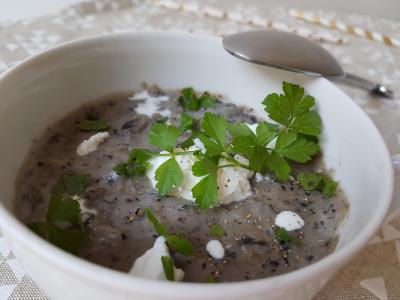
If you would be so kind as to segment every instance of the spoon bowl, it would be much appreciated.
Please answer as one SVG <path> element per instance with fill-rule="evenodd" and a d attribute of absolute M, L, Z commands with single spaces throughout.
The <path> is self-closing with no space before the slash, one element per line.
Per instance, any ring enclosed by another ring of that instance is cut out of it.
<path fill-rule="evenodd" d="M 250 31 L 238 33 L 224 37 L 222 42 L 225 50 L 235 57 L 254 63 L 313 76 L 320 76 L 327 77 L 333 80 L 363 89 L 375 94 L 388 98 L 393 98 L 394 94 L 390 89 L 383 85 L 375 83 L 355 75 L 345 72 L 339 63 L 329 52 L 319 45 L 307 39 L 295 34 L 270 30 L 264 30 L 260 31 Z"/>
<path fill-rule="evenodd" d="M 266 31 L 255 31 L 243 32 L 228 36 L 223 39 L 223 46 L 231 55 L 250 62 L 295 72 L 316 76 L 344 76 L 345 74 L 342 67 L 332 55 L 327 50 L 303 37 L 297 35 L 284 32 L 264 30 Z"/>

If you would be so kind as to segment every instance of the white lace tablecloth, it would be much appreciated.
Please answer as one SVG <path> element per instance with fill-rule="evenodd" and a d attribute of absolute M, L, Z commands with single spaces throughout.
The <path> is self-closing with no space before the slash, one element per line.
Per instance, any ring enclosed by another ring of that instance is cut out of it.
<path fill-rule="evenodd" d="M 366 16 L 337 14 L 324 11 L 294 12 L 279 6 L 272 6 L 261 0 L 244 1 L 234 0 L 221 0 L 183 1 L 183 7 L 181 1 L 123 0 L 99 0 L 82 3 L 71 7 L 59 13 L 31 20 L 25 20 L 13 23 L 0 23 L 0 74 L 23 59 L 38 52 L 66 41 L 78 38 L 101 34 L 126 31 L 157 30 L 186 31 L 212 35 L 221 35 L 250 29 L 271 28 L 288 31 L 296 31 L 317 40 L 324 40 L 320 43 L 335 55 L 347 71 L 362 75 L 376 81 L 389 85 L 398 96 L 396 100 L 385 100 L 371 96 L 364 91 L 340 85 L 369 115 L 377 125 L 392 153 L 400 153 L 400 44 L 396 46 L 400 38 L 400 23 L 381 19 L 373 19 Z M 395 216 L 386 221 L 383 227 L 364 250 L 349 264 L 317 295 L 315 299 L 400 299 L 400 219 Z M 0 300 L 15 299 L 47 299 L 27 273 L 14 255 L 0 232 Z M 397 177 L 395 197 L 400 198 L 400 183 Z M 304 17 L 299 19 L 295 15 Z"/>

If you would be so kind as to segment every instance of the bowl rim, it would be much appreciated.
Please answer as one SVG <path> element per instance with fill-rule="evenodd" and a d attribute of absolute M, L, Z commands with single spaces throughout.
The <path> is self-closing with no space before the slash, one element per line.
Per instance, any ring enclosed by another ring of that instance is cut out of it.
<path fill-rule="evenodd" d="M 369 134 L 374 137 L 384 157 L 381 157 L 382 169 L 387 177 L 386 187 L 381 198 L 381 205 L 377 207 L 376 212 L 370 219 L 369 224 L 361 231 L 359 235 L 341 249 L 336 250 L 313 264 L 281 275 L 247 281 L 213 284 L 179 282 L 179 283 L 142 278 L 103 267 L 87 261 L 59 249 L 41 238 L 31 231 L 0 203 L 0 225 L 18 241 L 28 247 L 37 255 L 43 257 L 57 268 L 65 270 L 79 277 L 88 278 L 106 287 L 150 295 L 164 295 L 166 288 L 170 297 L 186 297 L 190 299 L 190 295 L 225 296 L 243 294 L 256 294 L 268 290 L 283 290 L 294 284 L 303 284 L 316 275 L 322 275 L 351 259 L 370 239 L 375 233 L 383 221 L 392 200 L 394 181 L 393 169 L 388 149 L 376 126 L 361 108 L 346 94 L 327 80 L 323 78 L 319 78 L 320 83 L 334 89 L 341 95 L 340 100 L 348 103 L 358 114 L 359 119 L 365 126 L 369 126 Z M 64 43 L 27 58 L 0 75 L 0 85 L 16 73 L 24 70 L 24 68 L 41 60 L 45 60 L 49 55 L 57 54 L 87 45 L 123 39 L 133 39 L 143 37 L 151 39 L 181 40 L 186 39 L 201 40 L 208 43 L 222 44 L 221 39 L 217 37 L 185 33 L 158 31 L 149 31 L 116 33 L 82 38 Z"/>

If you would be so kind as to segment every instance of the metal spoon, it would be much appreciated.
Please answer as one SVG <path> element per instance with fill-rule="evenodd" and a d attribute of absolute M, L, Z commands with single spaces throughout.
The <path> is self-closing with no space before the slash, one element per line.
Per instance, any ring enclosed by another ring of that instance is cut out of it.
<path fill-rule="evenodd" d="M 367 90 L 372 93 L 389 98 L 394 98 L 393 92 L 385 86 L 345 72 L 339 63 L 327 50 L 315 43 L 307 39 L 294 34 L 283 32 L 268 30 L 262 31 L 253 31 L 243 32 L 227 36 L 223 38 L 223 47 L 232 55 L 238 58 L 254 63 L 314 76 L 324 76 L 339 82 Z"/>

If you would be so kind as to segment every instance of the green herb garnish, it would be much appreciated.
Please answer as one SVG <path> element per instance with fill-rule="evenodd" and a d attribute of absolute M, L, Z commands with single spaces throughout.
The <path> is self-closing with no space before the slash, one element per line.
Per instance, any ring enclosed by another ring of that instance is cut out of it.
<path fill-rule="evenodd" d="M 283 243 L 289 243 L 291 242 L 296 238 L 288 234 L 288 232 L 284 229 L 280 227 L 276 227 L 274 233 L 276 240 Z"/>
<path fill-rule="evenodd" d="M 174 263 L 173 260 L 170 256 L 162 256 L 161 259 L 164 272 L 165 276 L 166 276 L 167 280 L 171 281 L 175 281 Z"/>
<path fill-rule="evenodd" d="M 183 179 L 183 175 L 181 170 L 179 166 L 174 157 L 172 157 L 166 161 L 158 167 L 155 173 L 155 178 L 157 182 L 156 187 L 162 197 L 163 196 L 167 195 L 174 187 L 178 187 L 181 183 Z"/>
<path fill-rule="evenodd" d="M 331 197 L 335 195 L 338 183 L 335 181 L 324 175 L 316 173 L 312 173 L 304 174 L 306 173 L 302 173 L 298 175 L 297 179 L 300 184 L 303 188 L 303 189 L 307 191 L 318 190 L 322 192 L 326 197 Z"/>
<path fill-rule="evenodd" d="M 72 199 L 71 197 L 63 198 L 59 195 L 53 195 L 50 199 L 48 207 L 47 217 L 47 221 L 52 222 L 62 221 L 67 222 L 71 224 L 80 224 L 80 207 L 78 201 Z"/>
<path fill-rule="evenodd" d="M 313 136 L 318 136 L 321 132 L 322 125 L 321 120 L 317 112 L 311 110 L 315 104 L 315 99 L 311 96 L 308 95 L 304 96 L 304 89 L 298 85 L 283 82 L 282 87 L 284 93 L 279 95 L 275 93 L 270 94 L 264 99 L 263 103 L 265 106 L 265 110 L 271 119 L 284 126 L 291 131 Z"/>
<path fill-rule="evenodd" d="M 215 283 L 218 283 L 218 281 L 213 275 L 209 275 L 207 278 L 207 283 L 213 283 L 211 284 Z"/>
<path fill-rule="evenodd" d="M 156 188 L 161 196 L 167 195 L 174 189 L 179 187 L 183 180 L 183 174 L 177 161 L 181 155 L 194 155 L 197 160 L 192 167 L 192 175 L 202 178 L 191 190 L 198 208 L 211 208 L 218 204 L 218 197 L 217 174 L 219 169 L 227 167 L 239 167 L 263 174 L 273 173 L 279 181 L 287 181 L 292 172 L 291 162 L 305 163 L 311 160 L 320 150 L 318 139 L 322 127 L 321 120 L 317 112 L 313 111 L 315 104 L 314 98 L 308 95 L 304 95 L 304 89 L 297 85 L 283 82 L 282 86 L 283 94 L 270 94 L 263 101 L 268 116 L 278 124 L 260 122 L 254 132 L 244 123 L 238 122 L 234 123 L 230 122 L 225 118 L 206 111 L 200 121 L 200 128 L 195 128 L 195 120 L 189 114 L 182 114 L 180 128 L 164 124 L 154 124 L 151 128 L 149 134 L 149 143 L 163 151 L 152 153 L 146 150 L 139 150 L 147 153 L 143 159 L 131 160 L 114 168 L 120 175 L 132 176 L 144 174 L 148 164 L 148 159 L 155 156 L 167 156 L 167 160 L 155 170 Z M 186 88 L 181 91 L 179 102 L 184 109 L 195 111 L 213 104 L 215 99 L 206 92 L 199 99 L 192 88 Z M 335 187 L 333 182 L 322 179 L 321 191 L 326 195 L 331 194 Z M 206 152 L 186 150 L 193 144 L 193 138 L 198 138 L 204 145 Z M 193 134 L 178 146 L 177 145 L 180 136 L 190 130 Z M 249 161 L 248 165 L 236 159 L 236 155 L 240 155 Z M 222 158 L 227 164 L 219 165 Z"/>
<path fill-rule="evenodd" d="M 130 152 L 129 158 L 127 162 L 116 165 L 113 169 L 118 175 L 123 175 L 127 177 L 131 177 L 144 174 L 149 166 L 148 160 L 153 156 L 152 152 L 144 149 L 135 149 Z"/>
<path fill-rule="evenodd" d="M 72 195 L 80 195 L 86 188 L 89 185 L 90 181 L 90 176 L 85 174 L 83 175 L 63 175 L 54 187 L 53 186 L 52 193 L 54 194 L 61 195 L 65 194 Z"/>
<path fill-rule="evenodd" d="M 190 87 L 181 90 L 181 94 L 178 101 L 183 109 L 191 111 L 197 111 L 201 109 L 201 108 L 205 108 L 206 109 L 214 106 L 217 102 L 216 98 L 211 95 L 207 92 L 205 92 L 199 97 L 201 98 L 197 98 L 195 91 Z"/>
<path fill-rule="evenodd" d="M 98 120 L 99 120 L 99 116 L 96 112 L 92 111 L 87 111 L 86 115 L 86 119 L 89 120 L 93 120 L 91 121 Z"/>
<path fill-rule="evenodd" d="M 195 119 L 191 116 L 185 113 L 184 112 L 181 116 L 180 121 L 180 127 L 182 131 L 185 131 L 190 130 L 194 127 L 195 123 Z"/>
<path fill-rule="evenodd" d="M 52 223 L 44 221 L 45 222 L 36 222 L 28 224 L 28 227 L 37 234 L 52 244 L 66 251 L 74 254 L 80 247 L 86 238 L 86 234 L 82 230 L 78 229 L 68 229 L 60 227 Z"/>
<path fill-rule="evenodd" d="M 215 225 L 212 225 L 209 231 L 209 234 L 212 236 L 216 237 L 220 237 L 224 235 L 225 235 L 225 231 L 223 227 L 217 224 L 213 224 Z"/>
<path fill-rule="evenodd" d="M 151 127 L 148 138 L 149 143 L 165 151 L 172 152 L 176 144 L 178 138 L 181 132 L 177 127 L 171 125 L 171 126 L 161 123 L 156 123 Z"/>
<path fill-rule="evenodd" d="M 193 247 L 191 242 L 175 234 L 170 234 L 165 226 L 161 224 L 153 213 L 150 209 L 146 209 L 146 216 L 147 218 L 153 226 L 158 235 L 165 237 L 167 244 L 169 248 L 185 256 L 189 256 L 193 254 Z"/>
<path fill-rule="evenodd" d="M 47 240 L 51 243 L 68 252 L 75 253 L 86 239 L 86 233 L 83 227 L 81 216 L 81 210 L 78 201 L 74 199 L 70 196 L 82 194 L 90 181 L 90 177 L 87 175 L 63 175 L 54 188 L 49 202 L 46 220 L 47 221 L 35 222 L 28 224 L 29 228 L 43 238 Z"/>
<path fill-rule="evenodd" d="M 107 121 L 101 120 L 93 120 L 87 119 L 80 123 L 79 129 L 83 131 L 103 131 L 107 130 L 110 126 Z"/>

